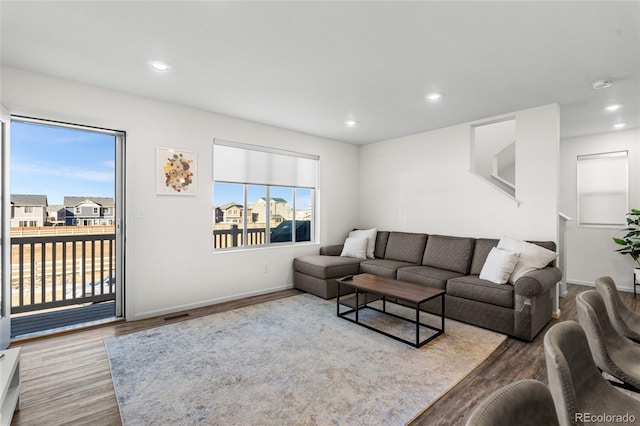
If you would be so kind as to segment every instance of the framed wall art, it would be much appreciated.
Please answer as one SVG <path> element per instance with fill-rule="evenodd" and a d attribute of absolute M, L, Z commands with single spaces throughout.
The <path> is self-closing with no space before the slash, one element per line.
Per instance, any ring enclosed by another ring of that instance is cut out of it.
<path fill-rule="evenodd" d="M 157 194 L 162 195 L 197 195 L 197 159 L 196 152 L 157 147 L 156 160 L 157 164 L 156 171 L 156 182 Z"/>

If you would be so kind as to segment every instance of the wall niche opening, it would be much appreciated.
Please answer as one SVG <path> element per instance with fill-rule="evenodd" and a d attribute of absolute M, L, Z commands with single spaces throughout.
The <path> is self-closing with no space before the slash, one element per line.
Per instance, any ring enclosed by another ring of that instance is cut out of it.
<path fill-rule="evenodd" d="M 516 123 L 515 116 L 503 119 L 479 124 L 471 125 L 471 171 L 498 189 L 515 199 L 516 193 Z"/>

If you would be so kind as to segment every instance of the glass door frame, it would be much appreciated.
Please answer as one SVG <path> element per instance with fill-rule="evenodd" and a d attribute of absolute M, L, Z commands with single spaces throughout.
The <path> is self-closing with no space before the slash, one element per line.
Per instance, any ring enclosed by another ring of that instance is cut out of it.
<path fill-rule="evenodd" d="M 1 189 L 0 194 L 0 349 L 7 349 L 10 343 L 11 292 L 10 264 L 11 260 L 10 255 L 11 251 L 10 234 L 10 184 L 9 180 L 10 136 L 10 126 L 11 118 L 8 110 L 2 105 L 0 105 L 0 137 L 1 141 L 0 150 L 0 185 Z"/>

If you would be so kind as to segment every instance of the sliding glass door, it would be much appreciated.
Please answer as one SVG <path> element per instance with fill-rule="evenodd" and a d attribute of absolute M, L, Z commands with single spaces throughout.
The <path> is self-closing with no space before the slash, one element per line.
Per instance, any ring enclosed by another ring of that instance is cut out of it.
<path fill-rule="evenodd" d="M 3 248 L 10 251 L 11 279 L 11 312 L 14 316 L 11 326 L 11 338 L 21 338 L 90 323 L 100 322 L 123 316 L 124 308 L 123 288 L 124 254 L 123 236 L 124 198 L 124 155 L 125 133 L 117 131 L 19 116 L 11 116 L 10 192 L 11 214 L 9 219 L 11 243 Z"/>

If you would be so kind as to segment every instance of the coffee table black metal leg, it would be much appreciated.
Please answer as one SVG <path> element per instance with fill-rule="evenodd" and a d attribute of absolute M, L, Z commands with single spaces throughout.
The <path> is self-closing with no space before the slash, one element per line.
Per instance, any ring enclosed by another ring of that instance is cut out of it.
<path fill-rule="evenodd" d="M 417 303 L 415 309 L 416 307 L 416 347 L 418 347 L 420 342 L 419 336 L 420 318 L 420 305 L 421 304 Z"/>
<path fill-rule="evenodd" d="M 337 284 L 337 295 L 336 306 L 336 310 L 337 316 L 340 316 L 340 282 L 338 279 Z"/>
<path fill-rule="evenodd" d="M 358 322 L 359 320 L 359 292 L 357 287 L 355 290 L 355 321 Z"/>
<path fill-rule="evenodd" d="M 440 297 L 441 297 L 441 328 L 443 334 L 445 331 L 445 298 L 443 293 Z"/>

